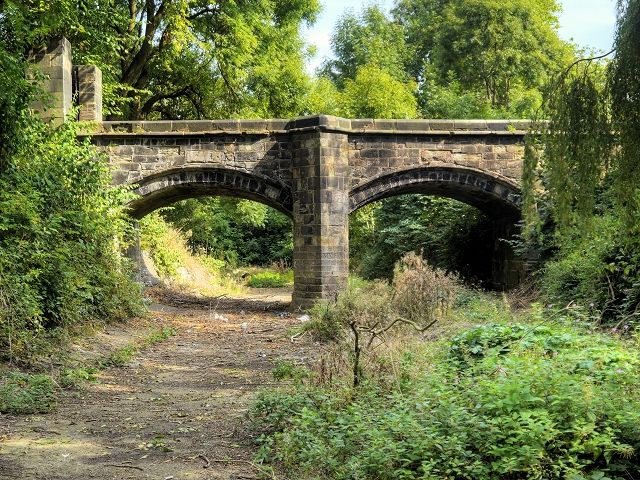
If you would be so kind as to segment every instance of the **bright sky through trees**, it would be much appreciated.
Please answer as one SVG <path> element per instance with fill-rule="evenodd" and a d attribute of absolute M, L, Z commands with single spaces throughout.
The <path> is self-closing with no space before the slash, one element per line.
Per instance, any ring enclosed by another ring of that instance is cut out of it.
<path fill-rule="evenodd" d="M 560 0 L 564 10 L 560 16 L 560 35 L 565 39 L 571 39 L 579 45 L 587 48 L 608 51 L 612 45 L 614 32 L 615 18 L 615 0 Z M 313 72 L 322 62 L 324 58 L 331 55 L 330 44 L 330 38 L 336 23 L 340 16 L 350 9 L 357 12 L 365 5 L 376 4 L 388 10 L 393 6 L 395 0 L 321 0 L 323 10 L 315 25 L 306 32 L 307 43 L 316 47 L 316 55 L 307 64 L 308 72 Z"/>

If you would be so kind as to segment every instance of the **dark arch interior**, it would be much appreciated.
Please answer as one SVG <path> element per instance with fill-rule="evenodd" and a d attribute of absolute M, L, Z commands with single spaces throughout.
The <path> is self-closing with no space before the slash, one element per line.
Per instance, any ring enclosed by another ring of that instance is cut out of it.
<path fill-rule="evenodd" d="M 412 193 L 441 196 L 454 199 L 475 207 L 494 218 L 499 219 L 507 218 L 515 222 L 520 218 L 520 191 L 518 187 L 503 179 L 491 176 L 483 172 L 460 167 L 425 167 L 403 171 L 376 178 L 367 183 L 356 188 L 351 192 L 350 199 L 352 212 L 372 202 L 393 196 Z"/>
<path fill-rule="evenodd" d="M 509 243 L 518 232 L 520 193 L 517 187 L 501 179 L 491 177 L 486 174 L 466 169 L 438 168 L 432 169 L 427 168 L 408 171 L 377 178 L 353 190 L 350 198 L 352 215 L 361 208 L 378 201 L 389 210 L 384 214 L 392 218 L 396 214 L 408 218 L 415 214 L 410 207 L 413 196 L 414 203 L 434 208 L 426 198 L 441 197 L 452 199 L 467 205 L 457 207 L 460 215 L 464 215 L 470 220 L 454 218 L 449 219 L 459 231 L 459 235 L 449 230 L 451 226 L 442 223 L 437 216 L 431 219 L 434 228 L 446 230 L 450 244 L 441 246 L 453 258 L 448 262 L 435 258 L 432 252 L 424 252 L 427 259 L 431 255 L 434 264 L 452 270 L 456 270 L 468 279 L 487 287 L 501 290 L 515 287 L 522 279 L 522 263 Z M 408 250 L 416 250 L 417 243 L 408 230 L 405 237 L 387 238 L 376 247 L 383 251 L 386 243 L 401 243 Z M 399 221 L 397 230 L 402 232 L 403 226 Z M 477 209 L 477 216 L 470 211 Z"/>

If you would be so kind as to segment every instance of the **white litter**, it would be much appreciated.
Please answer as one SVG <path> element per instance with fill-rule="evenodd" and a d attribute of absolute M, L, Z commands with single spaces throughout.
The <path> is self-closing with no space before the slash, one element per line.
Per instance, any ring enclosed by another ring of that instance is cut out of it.
<path fill-rule="evenodd" d="M 222 314 L 214 313 L 213 315 L 213 319 L 217 321 L 222 321 L 226 323 L 228 323 L 228 319 L 223 315 Z"/>

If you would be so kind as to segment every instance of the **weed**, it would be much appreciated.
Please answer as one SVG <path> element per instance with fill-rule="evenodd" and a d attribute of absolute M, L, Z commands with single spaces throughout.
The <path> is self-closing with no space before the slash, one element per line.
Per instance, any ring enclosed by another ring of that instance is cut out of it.
<path fill-rule="evenodd" d="M 272 371 L 273 378 L 277 381 L 292 380 L 296 383 L 300 383 L 305 379 L 311 377 L 311 371 L 307 368 L 289 361 L 278 361 Z"/>
<path fill-rule="evenodd" d="M 154 345 L 167 339 L 172 336 L 176 335 L 177 333 L 176 329 L 171 327 L 163 327 L 159 329 L 154 331 L 147 336 L 141 343 L 142 346 L 145 347 Z"/>
<path fill-rule="evenodd" d="M 371 375 L 355 389 L 339 383 L 318 387 L 307 384 L 261 393 L 252 411 L 261 433 L 259 460 L 280 466 L 288 478 L 375 478 L 380 480 L 433 478 L 514 479 L 620 479 L 640 476 L 636 450 L 640 442 L 640 382 L 638 345 L 548 321 L 544 324 L 489 324 L 465 330 L 451 340 L 437 343 L 405 345 L 399 364 L 401 382 L 389 383 L 380 377 Z"/>
<path fill-rule="evenodd" d="M 0 413 L 26 414 L 33 413 L 45 413 L 50 411 L 54 408 L 56 400 L 56 386 L 52 379 L 48 375 L 38 374 L 33 375 L 16 372 L 11 372 L 0 386 Z"/>
<path fill-rule="evenodd" d="M 79 388 L 83 382 L 97 382 L 97 377 L 98 369 L 94 367 L 80 367 L 73 369 L 63 369 L 60 375 L 60 385 L 65 388 Z"/>
<path fill-rule="evenodd" d="M 103 369 L 111 367 L 121 367 L 128 363 L 139 350 L 156 344 L 176 334 L 177 333 L 175 329 L 171 327 L 163 327 L 153 331 L 141 340 L 121 348 L 104 357 L 100 358 L 97 362 L 98 369 Z"/>
<path fill-rule="evenodd" d="M 119 367 L 123 366 L 130 361 L 137 349 L 135 345 L 129 345 L 119 349 L 106 356 L 99 359 L 97 363 L 98 364 L 98 368 L 103 369 L 111 367 Z"/>

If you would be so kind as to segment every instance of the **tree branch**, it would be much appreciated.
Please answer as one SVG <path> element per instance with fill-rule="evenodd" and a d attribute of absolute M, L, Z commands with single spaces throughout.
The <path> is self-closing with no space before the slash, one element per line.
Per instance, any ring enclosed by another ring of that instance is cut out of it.
<path fill-rule="evenodd" d="M 219 13 L 219 6 L 217 5 L 214 7 L 207 7 L 192 14 L 187 17 L 188 20 L 193 20 L 199 17 L 208 13 Z"/>
<path fill-rule="evenodd" d="M 143 106 L 140 111 L 144 115 L 146 115 L 152 111 L 155 104 L 160 101 L 166 99 L 173 99 L 178 98 L 187 94 L 191 86 L 189 85 L 170 93 L 165 93 L 157 94 L 152 96 L 147 100 Z"/>

